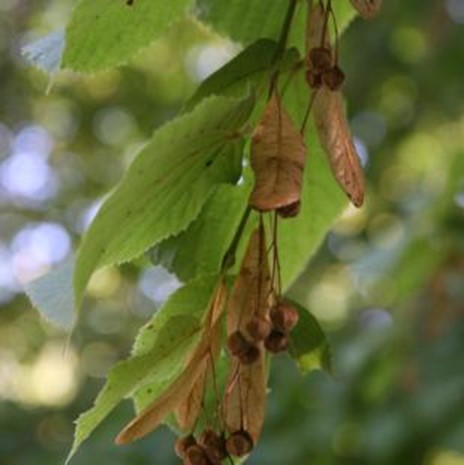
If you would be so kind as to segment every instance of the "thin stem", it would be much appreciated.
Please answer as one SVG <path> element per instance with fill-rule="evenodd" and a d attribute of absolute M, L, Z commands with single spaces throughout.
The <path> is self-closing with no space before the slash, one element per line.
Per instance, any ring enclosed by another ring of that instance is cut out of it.
<path fill-rule="evenodd" d="M 284 55 L 293 19 L 296 9 L 299 0 L 289 0 L 289 4 L 283 24 L 281 30 L 276 51 L 273 58 L 272 63 L 274 65 L 279 62 L 279 61 Z M 269 92 L 269 96 L 271 96 L 277 84 L 278 79 L 279 75 L 279 69 L 276 69 L 271 76 Z"/>
<path fill-rule="evenodd" d="M 291 28 L 291 26 L 296 9 L 299 0 L 289 0 L 289 5 L 287 10 L 285 19 L 281 29 L 280 36 L 278 42 L 278 46 L 275 55 L 273 59 L 273 63 L 276 63 L 282 56 L 285 50 Z"/>
<path fill-rule="evenodd" d="M 339 40 L 338 27 L 335 14 L 331 5 L 329 7 L 329 12 L 332 19 L 332 21 L 334 29 L 335 41 L 334 39 L 335 45 L 335 54 L 334 52 L 335 58 L 335 65 L 338 65 L 339 49 Z"/>
<path fill-rule="evenodd" d="M 316 97 L 318 92 L 317 88 L 311 95 L 310 101 L 307 108 L 300 130 L 300 134 L 304 134 L 309 117 L 312 108 Z"/>
<path fill-rule="evenodd" d="M 299 62 L 294 65 L 291 69 L 287 78 L 281 88 L 280 94 L 281 98 L 284 98 L 286 92 L 289 86 L 299 71 L 303 68 L 304 62 L 305 61 L 301 60 Z"/>
<path fill-rule="evenodd" d="M 211 348 L 210 346 L 209 351 L 209 360 L 212 378 L 214 393 L 215 397 L 216 409 L 218 417 L 217 418 L 219 425 L 220 429 L 225 429 L 224 416 L 224 412 L 223 412 L 221 400 L 219 394 L 219 390 L 217 382 L 216 372 L 214 359 Z"/>
<path fill-rule="evenodd" d="M 243 233 L 247 223 L 252 210 L 250 206 L 247 206 L 240 223 L 236 232 L 229 248 L 224 256 L 222 264 L 222 273 L 224 273 L 235 264 L 235 255 Z"/>
<path fill-rule="evenodd" d="M 324 19 L 323 28 L 321 36 L 321 41 L 320 45 L 321 47 L 325 47 L 327 35 L 328 23 L 330 14 L 331 6 L 331 0 L 327 0 L 327 5 L 324 9 L 322 2 L 321 1 L 321 6 L 324 11 Z"/>

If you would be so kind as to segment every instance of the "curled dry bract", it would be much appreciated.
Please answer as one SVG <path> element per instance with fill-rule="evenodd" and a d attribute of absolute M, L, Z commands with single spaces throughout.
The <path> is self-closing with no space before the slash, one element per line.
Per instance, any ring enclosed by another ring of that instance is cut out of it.
<path fill-rule="evenodd" d="M 264 212 L 276 210 L 281 212 L 284 216 L 296 216 L 300 202 L 302 182 L 306 156 L 306 147 L 302 136 L 294 125 L 290 117 L 284 108 L 281 100 L 276 92 L 271 97 L 266 107 L 262 118 L 252 137 L 251 154 L 251 165 L 255 174 L 255 184 L 250 199 L 250 204 L 254 209 Z"/>
<path fill-rule="evenodd" d="M 270 274 L 267 259 L 264 229 L 261 225 L 251 236 L 239 274 L 235 282 L 227 307 L 227 330 L 229 335 L 239 330 L 246 334 L 246 327 L 253 317 L 268 318 L 269 310 L 271 306 L 270 287 Z M 232 359 L 224 401 L 224 406 L 226 425 L 229 432 L 234 433 L 243 429 L 249 433 L 256 445 L 263 426 L 265 411 L 266 383 L 267 379 L 265 353 L 262 341 L 255 344 L 260 350 L 259 358 L 253 363 L 249 365 L 244 365 L 236 358 Z"/>

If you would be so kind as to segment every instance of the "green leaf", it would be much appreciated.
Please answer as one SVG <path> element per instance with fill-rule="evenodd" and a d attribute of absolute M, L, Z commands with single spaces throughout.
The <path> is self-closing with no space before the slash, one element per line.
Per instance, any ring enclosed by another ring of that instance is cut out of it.
<path fill-rule="evenodd" d="M 248 44 L 260 38 L 278 39 L 284 18 L 289 4 L 289 0 L 231 0 L 227 1 L 209 0 L 197 0 L 199 19 L 211 25 L 218 32 L 242 44 Z M 304 50 L 304 41 L 307 15 L 306 2 L 300 1 L 295 12 L 289 44 L 298 46 L 300 50 Z M 348 1 L 336 1 L 333 6 L 340 34 L 347 27 L 351 20 L 355 17 L 356 13 Z"/>
<path fill-rule="evenodd" d="M 202 274 L 219 273 L 223 259 L 238 227 L 247 205 L 249 190 L 248 186 L 240 186 L 220 185 L 208 200 L 198 218 L 190 225 L 188 229 L 177 236 L 167 239 L 153 248 L 150 252 L 150 257 L 153 263 L 162 265 L 184 282 Z"/>
<path fill-rule="evenodd" d="M 116 189 L 103 205 L 83 240 L 77 255 L 74 283 L 77 306 L 81 301 L 83 292 L 91 275 L 96 269 L 106 265 L 124 262 L 135 258 L 157 243 L 184 230 L 199 214 L 204 204 L 217 184 L 237 181 L 244 141 L 238 132 L 251 113 L 254 102 L 252 98 L 236 99 L 221 97 L 211 97 L 203 102 L 192 113 L 184 115 L 166 125 L 156 132 L 151 141 L 139 154 Z"/>
<path fill-rule="evenodd" d="M 323 152 L 312 128 L 308 137 L 309 158 L 305 170 L 300 213 L 296 218 L 286 219 L 280 222 L 279 231 L 279 253 L 282 258 L 282 281 L 285 288 L 290 286 L 304 270 L 311 257 L 318 249 L 324 240 L 327 233 L 348 204 L 346 197 L 335 181 L 326 160 L 326 156 Z"/>
<path fill-rule="evenodd" d="M 154 383 L 167 386 L 169 381 L 182 370 L 189 355 L 199 341 L 202 327 L 202 317 L 208 306 L 209 300 L 218 279 L 217 276 L 210 276 L 199 280 L 193 281 L 177 291 L 171 297 L 150 322 L 143 327 L 137 339 L 132 357 L 115 365 L 112 369 L 104 387 L 98 396 L 93 407 L 77 419 L 74 442 L 66 463 L 71 459 L 81 445 L 97 427 L 125 397 L 129 396 L 138 389 Z"/>
<path fill-rule="evenodd" d="M 136 0 L 132 6 L 127 5 L 125 0 L 80 0 L 73 13 L 66 31 L 66 46 L 63 58 L 63 67 L 84 72 L 93 72 L 124 64 L 141 49 L 147 46 L 155 39 L 161 36 L 192 4 L 194 0 L 172 0 L 168 1 L 152 0 Z"/>
<path fill-rule="evenodd" d="M 230 0 L 226 2 L 214 0 L 197 0 L 199 15 L 200 19 L 212 25 L 215 30 L 235 41 L 247 44 L 261 38 L 266 38 L 277 39 L 289 2 L 288 0 Z"/>
<path fill-rule="evenodd" d="M 289 354 L 297 363 L 302 373 L 307 374 L 313 370 L 322 369 L 330 373 L 332 370 L 332 363 L 329 343 L 321 327 L 315 317 L 308 311 L 299 304 L 292 302 L 299 313 L 300 318 L 298 323 L 291 333 L 290 338 Z"/>
<path fill-rule="evenodd" d="M 277 43 L 269 39 L 259 39 L 244 50 L 205 80 L 201 84 L 195 93 L 187 103 L 186 108 L 191 109 L 203 99 L 211 95 L 243 95 L 244 90 L 248 85 L 252 84 L 257 87 L 265 83 L 269 76 L 277 48 Z M 288 49 L 280 62 L 280 68 L 284 70 L 288 69 L 295 65 L 299 59 L 299 52 L 295 49 Z"/>
<path fill-rule="evenodd" d="M 31 64 L 44 71 L 51 74 L 58 70 L 60 68 L 62 56 L 65 45 L 65 36 L 64 31 L 58 30 L 60 31 L 55 31 L 23 47 L 21 51 L 23 55 Z"/>
<path fill-rule="evenodd" d="M 55 269 L 38 279 L 25 286 L 25 291 L 32 303 L 41 313 L 44 318 L 53 324 L 67 330 L 71 329 L 74 317 L 74 294 L 72 284 L 72 278 L 74 266 L 73 260 L 69 259 Z"/>

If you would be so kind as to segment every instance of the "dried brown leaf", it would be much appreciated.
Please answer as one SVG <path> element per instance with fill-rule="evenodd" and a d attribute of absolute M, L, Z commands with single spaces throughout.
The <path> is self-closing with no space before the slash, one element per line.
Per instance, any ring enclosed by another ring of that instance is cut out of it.
<path fill-rule="evenodd" d="M 267 319 L 272 302 L 270 295 L 270 276 L 266 253 L 264 230 L 261 225 L 251 236 L 239 275 L 236 280 L 227 308 L 227 330 L 229 335 L 238 330 L 245 332 L 247 325 L 253 316 L 257 315 Z M 267 375 L 265 355 L 263 343 L 259 343 L 260 355 L 258 360 L 250 365 L 244 365 L 234 358 L 231 364 L 224 402 L 227 429 L 232 432 L 244 429 L 252 436 L 255 445 L 259 437 L 264 423 Z"/>
<path fill-rule="evenodd" d="M 382 4 L 382 0 L 350 0 L 353 6 L 363 18 L 367 19 L 371 19 L 375 17 L 379 12 L 381 8 Z"/>
<path fill-rule="evenodd" d="M 225 303 L 227 292 L 226 285 L 222 281 L 216 290 L 212 299 L 205 319 L 203 335 L 184 371 L 165 392 L 128 424 L 115 439 L 116 444 L 126 444 L 141 438 L 158 427 L 168 414 L 184 403 L 191 393 L 190 387 L 196 385 L 198 381 L 207 371 L 211 351 L 216 349 L 221 330 L 221 316 Z"/>
<path fill-rule="evenodd" d="M 274 92 L 266 107 L 263 116 L 252 137 L 251 164 L 255 174 L 255 184 L 250 199 L 250 206 L 259 211 L 270 211 L 277 210 L 290 211 L 294 216 L 298 211 L 298 206 L 300 202 L 302 179 L 306 156 L 306 148 L 303 138 L 294 125 L 290 117 L 284 108 L 278 95 Z"/>
<path fill-rule="evenodd" d="M 337 181 L 356 207 L 362 206 L 364 199 L 364 177 L 359 158 L 356 151 L 345 115 L 342 100 L 341 93 L 322 88 L 318 92 L 313 105 L 313 114 L 320 141 L 328 156 L 333 173 Z"/>

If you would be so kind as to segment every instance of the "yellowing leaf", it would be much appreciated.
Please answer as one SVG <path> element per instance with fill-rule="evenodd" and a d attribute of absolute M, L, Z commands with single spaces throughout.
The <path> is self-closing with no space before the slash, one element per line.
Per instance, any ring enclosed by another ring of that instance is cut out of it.
<path fill-rule="evenodd" d="M 287 212 L 287 216 L 293 216 L 297 213 L 300 202 L 303 172 L 305 164 L 306 147 L 303 138 L 294 125 L 290 117 L 283 107 L 281 100 L 277 94 L 273 94 L 266 107 L 262 118 L 252 138 L 251 159 L 251 165 L 255 174 L 255 184 L 250 199 L 250 204 L 255 210 L 262 211 L 283 210 L 283 213 Z"/>
<path fill-rule="evenodd" d="M 221 282 L 215 292 L 211 302 L 204 326 L 203 334 L 199 343 L 184 371 L 169 388 L 156 399 L 123 429 L 118 435 L 115 440 L 116 444 L 126 444 L 141 438 L 158 427 L 168 414 L 173 411 L 186 400 L 190 393 L 189 386 L 194 386 L 206 370 L 212 346 L 216 340 L 217 336 L 220 332 L 221 316 L 225 302 L 227 290 L 225 284 Z"/>
<path fill-rule="evenodd" d="M 375 17 L 379 12 L 381 8 L 382 4 L 382 0 L 350 0 L 353 6 L 363 18 L 367 19 L 371 19 Z"/>
<path fill-rule="evenodd" d="M 322 87 L 318 92 L 315 99 L 313 107 L 313 113 L 316 126 L 321 144 L 329 156 L 330 165 L 336 180 L 356 207 L 362 206 L 364 199 L 364 176 L 345 115 L 342 102 L 341 94 Z"/>

